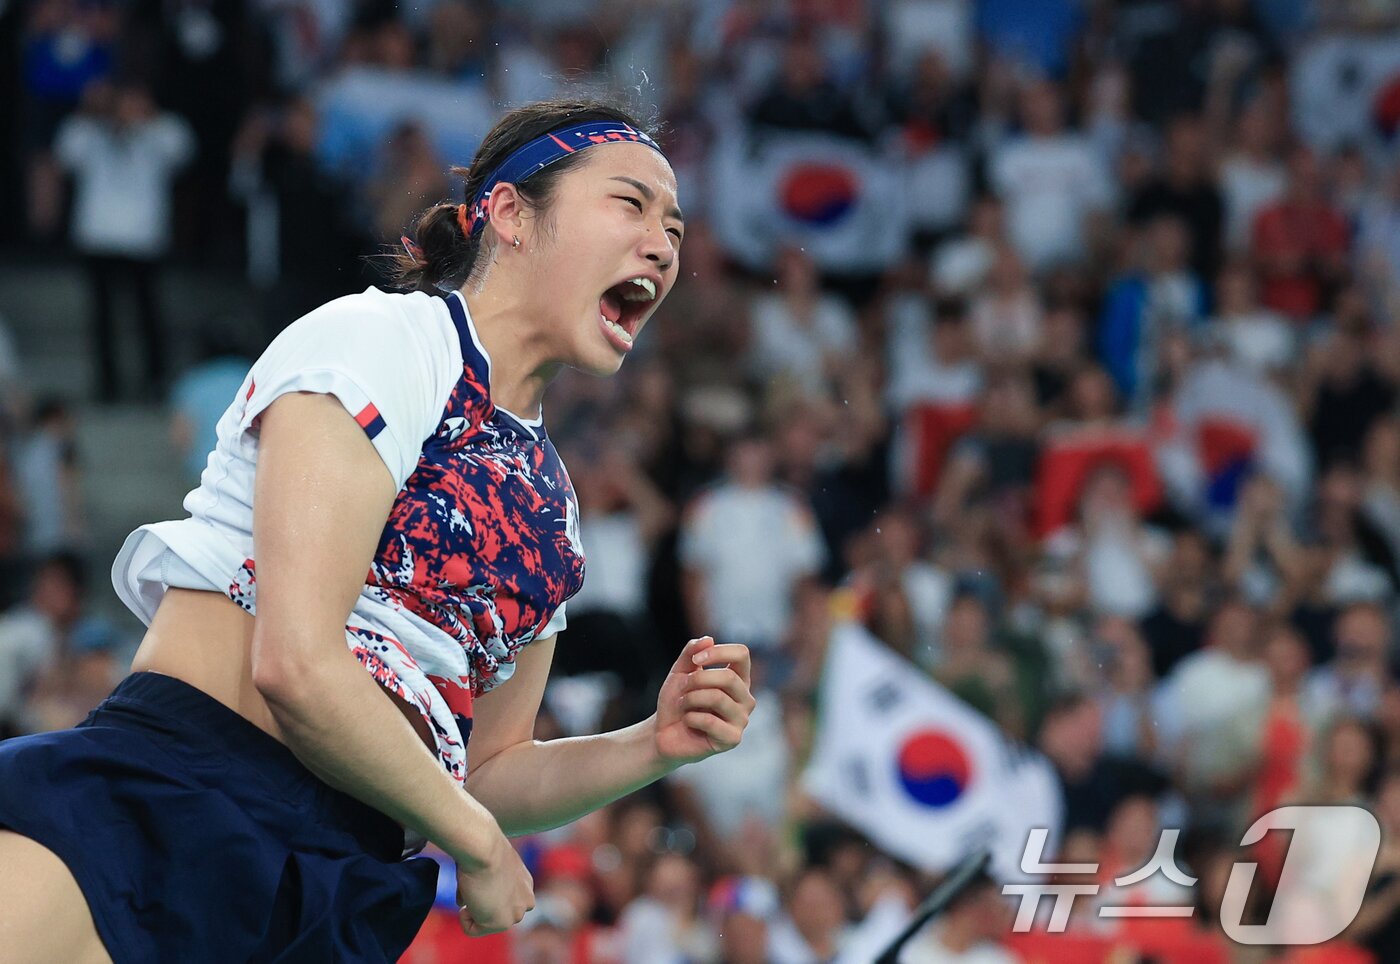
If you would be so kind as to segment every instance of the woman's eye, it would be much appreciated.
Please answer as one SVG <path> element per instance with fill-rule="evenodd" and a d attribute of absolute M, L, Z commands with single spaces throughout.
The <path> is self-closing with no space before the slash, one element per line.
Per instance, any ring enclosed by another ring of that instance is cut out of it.
<path fill-rule="evenodd" d="M 639 199 L 627 196 L 620 196 L 620 199 L 624 200 L 634 205 L 639 211 L 643 210 L 643 205 Z"/>
<path fill-rule="evenodd" d="M 680 243 L 683 237 L 682 233 L 677 229 L 668 229 L 668 233 L 672 234 L 675 237 L 678 244 Z"/>

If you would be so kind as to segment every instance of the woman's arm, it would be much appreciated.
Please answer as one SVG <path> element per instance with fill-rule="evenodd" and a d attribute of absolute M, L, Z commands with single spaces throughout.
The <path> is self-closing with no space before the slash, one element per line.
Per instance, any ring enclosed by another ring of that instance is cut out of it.
<path fill-rule="evenodd" d="M 319 777 L 439 844 L 465 868 L 480 869 L 505 857 L 501 850 L 504 838 L 488 811 L 458 786 L 346 646 L 345 624 L 362 587 L 396 492 L 393 480 L 368 438 L 333 396 L 301 393 L 281 396 L 263 413 L 254 495 L 254 528 L 258 596 L 253 645 L 253 681 L 269 707 L 287 745 Z"/>
<path fill-rule="evenodd" d="M 520 651 L 512 680 L 475 700 L 468 791 L 491 812 L 508 835 L 520 835 L 564 825 L 664 776 L 683 764 L 737 746 L 754 702 L 748 688 L 750 662 L 747 648 L 737 644 L 717 645 L 707 636 L 686 644 L 662 687 L 657 713 L 643 722 L 608 733 L 538 742 L 533 740 L 534 721 L 544 692 L 555 643 L 551 636 Z M 703 665 L 694 661 L 702 653 Z"/>

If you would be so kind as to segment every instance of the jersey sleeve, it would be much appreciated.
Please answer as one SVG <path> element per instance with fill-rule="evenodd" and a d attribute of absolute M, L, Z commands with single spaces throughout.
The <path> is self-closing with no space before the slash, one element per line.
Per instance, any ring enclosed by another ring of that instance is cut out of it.
<path fill-rule="evenodd" d="M 548 622 L 543 630 L 539 633 L 538 638 L 543 639 L 563 631 L 567 626 L 566 603 L 561 603 Z"/>
<path fill-rule="evenodd" d="M 371 290 L 362 294 L 344 297 L 321 306 L 291 324 L 273 342 L 254 365 L 242 387 L 243 397 L 239 426 L 242 431 L 256 433 L 260 416 L 275 399 L 289 392 L 325 393 L 334 396 L 367 434 L 400 490 L 416 467 L 425 441 L 436 429 L 462 362 L 451 325 L 427 324 L 429 313 L 404 311 L 391 300 L 402 297 Z"/>

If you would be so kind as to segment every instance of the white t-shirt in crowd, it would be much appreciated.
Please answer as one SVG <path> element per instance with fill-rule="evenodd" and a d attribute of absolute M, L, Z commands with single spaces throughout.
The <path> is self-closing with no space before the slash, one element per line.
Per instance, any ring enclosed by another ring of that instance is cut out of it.
<path fill-rule="evenodd" d="M 903 413 L 911 404 L 926 403 L 955 405 L 973 403 L 980 393 L 983 379 L 980 365 L 973 359 L 946 365 L 937 358 L 931 343 L 930 330 L 933 323 L 924 298 L 900 295 L 892 299 L 886 310 L 886 360 L 887 370 L 886 401 L 897 411 Z"/>
<path fill-rule="evenodd" d="M 646 607 L 648 564 L 648 550 L 636 515 L 630 511 L 605 514 L 587 515 L 584 521 L 588 532 L 588 571 L 582 587 L 569 603 L 571 612 L 577 615 L 587 612 L 603 612 L 625 616 L 641 615 Z"/>
<path fill-rule="evenodd" d="M 159 257 L 170 247 L 171 187 L 176 174 L 195 155 L 196 143 L 189 125 L 177 115 L 164 114 L 122 130 L 92 118 L 76 116 L 64 122 L 58 130 L 54 150 L 59 163 L 76 178 L 73 211 L 73 240 L 83 252 L 146 259 Z"/>
<path fill-rule="evenodd" d="M 824 548 L 810 511 L 793 496 L 777 486 L 749 488 L 726 482 L 697 497 L 690 508 L 681 530 L 680 557 L 684 565 L 699 570 L 705 578 L 705 604 L 718 641 L 742 642 L 757 650 L 780 646 L 790 621 L 793 589 L 800 578 L 816 573 L 824 561 Z"/>
<path fill-rule="evenodd" d="M 855 347 L 855 322 L 850 308 L 836 296 L 822 295 L 817 298 L 808 319 L 799 322 L 785 298 L 778 295 L 760 295 L 754 299 L 751 309 L 754 339 L 752 362 L 758 374 L 765 377 L 787 376 L 795 380 L 809 394 L 823 394 L 827 387 L 825 363 L 828 358 L 842 357 Z"/>
<path fill-rule="evenodd" d="M 1005 202 L 1009 235 L 1020 256 L 1033 269 L 1038 270 L 1062 261 L 1078 259 L 1084 252 L 1083 219 L 1092 211 L 1106 207 L 1112 199 L 1113 186 L 1109 173 L 1087 140 L 1070 132 L 1048 137 L 1022 137 L 1000 148 L 991 159 L 990 179 L 995 192 Z"/>

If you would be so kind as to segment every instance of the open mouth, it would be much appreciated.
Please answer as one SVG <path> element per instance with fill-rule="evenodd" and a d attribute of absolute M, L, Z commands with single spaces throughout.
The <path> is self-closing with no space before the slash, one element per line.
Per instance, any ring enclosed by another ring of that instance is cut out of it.
<path fill-rule="evenodd" d="M 599 301 L 600 322 L 605 335 L 615 347 L 624 352 L 630 350 L 642 319 L 650 309 L 656 297 L 656 285 L 651 279 L 638 277 L 613 285 L 602 294 Z"/>

